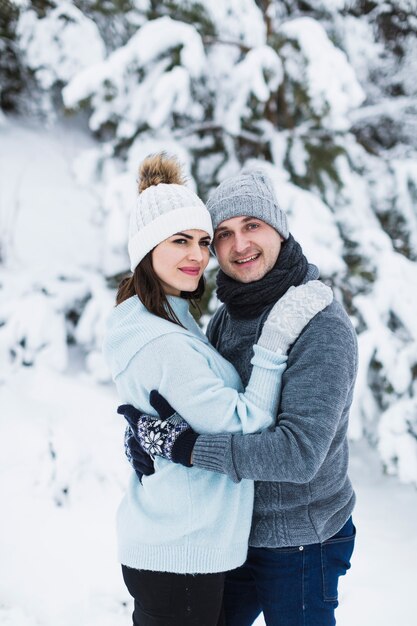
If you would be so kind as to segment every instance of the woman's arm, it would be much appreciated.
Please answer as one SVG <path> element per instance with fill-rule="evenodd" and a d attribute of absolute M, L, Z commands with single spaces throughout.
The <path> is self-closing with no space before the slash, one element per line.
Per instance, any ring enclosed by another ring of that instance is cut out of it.
<path fill-rule="evenodd" d="M 242 388 L 238 375 L 235 371 L 236 387 L 231 387 L 214 371 L 207 352 L 207 345 L 195 338 L 178 333 L 172 334 L 157 338 L 143 348 L 132 360 L 129 367 L 136 390 L 131 387 L 130 397 L 145 397 L 155 387 L 197 432 L 206 434 L 222 432 L 241 433 L 253 433 L 265 429 L 273 423 L 280 396 L 280 381 L 286 365 L 287 356 L 279 352 L 273 353 L 264 348 L 256 347 L 252 358 L 253 368 L 252 375 L 244 392 L 237 390 Z M 141 410 L 154 413 L 152 406 L 142 406 Z"/>
<path fill-rule="evenodd" d="M 314 315 L 328 305 L 332 298 L 331 290 L 315 280 L 307 284 L 291 290 L 273 308 L 266 322 L 252 359 L 252 374 L 244 393 L 226 385 L 222 378 L 213 371 L 205 344 L 193 337 L 175 333 L 156 339 L 145 347 L 134 359 L 130 366 L 139 370 L 135 380 L 140 382 L 142 389 L 138 397 L 143 397 L 143 386 L 149 390 L 157 386 L 159 391 L 185 420 L 199 433 L 228 432 L 253 433 L 266 428 L 273 423 L 278 406 L 281 380 L 287 358 L 284 352 Z M 237 373 L 234 379 L 238 381 Z"/>

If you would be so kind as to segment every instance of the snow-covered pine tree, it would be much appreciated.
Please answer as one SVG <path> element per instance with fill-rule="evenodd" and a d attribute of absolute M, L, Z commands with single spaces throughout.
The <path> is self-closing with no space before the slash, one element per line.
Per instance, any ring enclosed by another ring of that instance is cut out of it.
<path fill-rule="evenodd" d="M 138 163 L 146 154 L 163 149 L 178 155 L 203 198 L 211 188 L 245 164 L 265 168 L 273 180 L 280 203 L 289 215 L 292 232 L 300 239 L 309 259 L 317 264 L 349 312 L 358 332 L 361 357 L 351 432 L 353 438 L 365 435 L 378 447 L 385 469 L 417 484 L 417 325 L 414 311 L 417 307 L 417 173 L 416 106 L 417 21 L 414 0 L 285 0 L 221 0 L 217 2 L 125 0 L 104 2 L 29 2 L 20 10 L 13 36 L 16 40 L 18 63 L 36 82 L 45 115 L 62 115 L 63 109 L 87 116 L 90 130 L 97 140 L 97 148 L 82 155 L 73 166 L 79 182 L 100 191 L 104 242 L 102 266 L 107 281 L 128 269 L 125 249 L 128 213 L 135 194 L 134 184 Z M 79 308 L 73 336 L 96 357 L 99 338 L 92 331 L 105 289 L 103 282 L 83 311 Z M 12 94 L 1 65 L 2 102 Z M 70 44 L 88 38 L 88 55 L 83 47 Z M 50 43 L 48 56 L 44 54 L 46 37 Z"/>

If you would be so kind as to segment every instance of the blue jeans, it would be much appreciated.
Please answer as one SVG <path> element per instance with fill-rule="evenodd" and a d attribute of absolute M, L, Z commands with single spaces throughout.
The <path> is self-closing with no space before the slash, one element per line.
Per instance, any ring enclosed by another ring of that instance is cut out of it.
<path fill-rule="evenodd" d="M 285 548 L 249 548 L 247 561 L 239 568 L 227 573 L 224 592 L 224 604 L 227 626 L 250 626 L 262 611 L 267 626 L 332 626 L 336 623 L 334 614 L 338 603 L 338 580 L 350 567 L 350 560 L 353 550 L 356 530 L 351 517 L 338 533 L 323 543 Z"/>

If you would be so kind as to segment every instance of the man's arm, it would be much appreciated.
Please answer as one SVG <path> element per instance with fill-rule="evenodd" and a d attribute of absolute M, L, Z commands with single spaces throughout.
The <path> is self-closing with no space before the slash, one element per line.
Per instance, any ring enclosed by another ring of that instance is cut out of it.
<path fill-rule="evenodd" d="M 315 317 L 294 345 L 289 356 L 288 367 L 284 375 L 280 411 L 275 428 L 259 434 L 241 435 L 203 435 L 198 438 L 193 450 L 192 459 L 194 466 L 226 474 L 235 481 L 245 478 L 260 481 L 307 483 L 315 476 L 326 456 L 339 424 L 342 414 L 350 403 L 357 369 L 357 345 L 355 333 L 347 317 L 327 311 Z"/>

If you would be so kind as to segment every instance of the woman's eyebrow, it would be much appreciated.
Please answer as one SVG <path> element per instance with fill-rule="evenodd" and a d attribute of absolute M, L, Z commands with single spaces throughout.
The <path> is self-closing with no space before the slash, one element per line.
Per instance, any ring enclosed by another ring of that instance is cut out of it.
<path fill-rule="evenodd" d="M 181 236 L 188 239 L 192 240 L 193 238 L 193 236 L 185 234 L 186 233 L 178 232 L 180 233 L 176 233 L 173 235 L 171 236 Z"/>
<path fill-rule="evenodd" d="M 171 237 L 179 236 L 183 237 L 187 239 L 192 240 L 194 239 L 194 237 L 185 233 L 179 232 L 180 233 L 176 233 Z M 207 235 L 200 238 L 200 242 L 202 240 L 209 240 L 211 239 L 209 235 Z"/>

